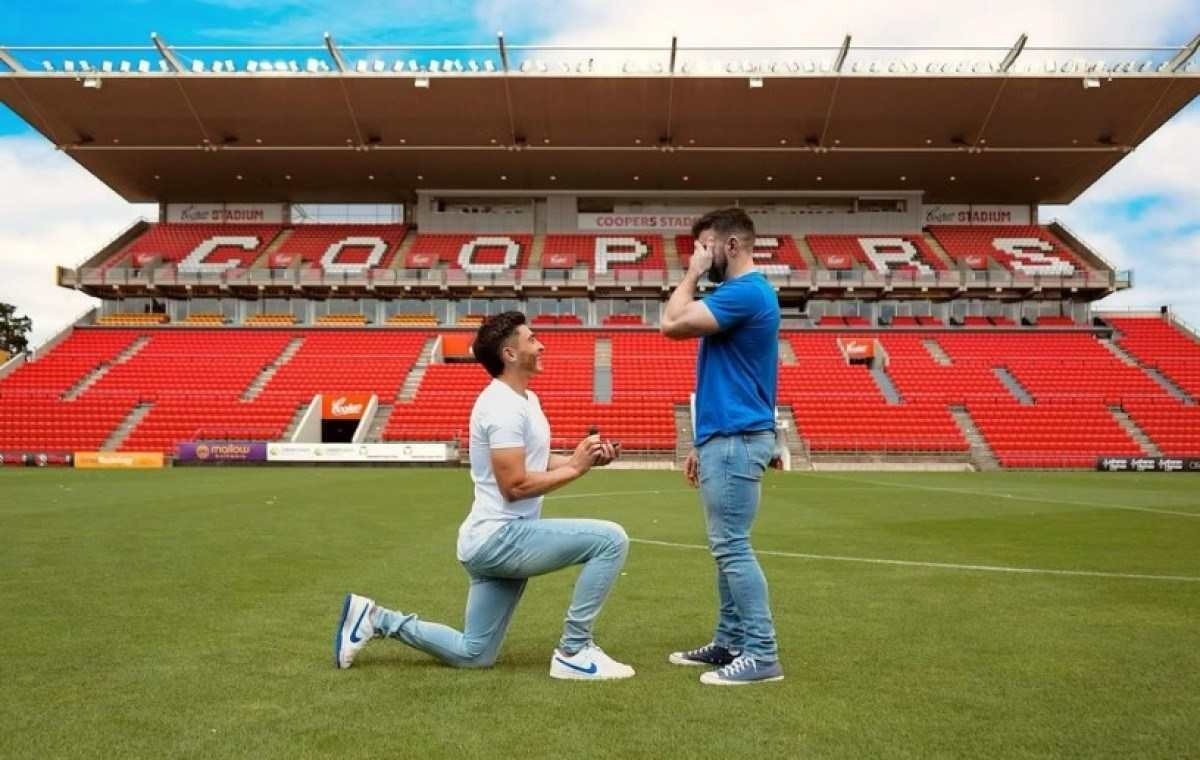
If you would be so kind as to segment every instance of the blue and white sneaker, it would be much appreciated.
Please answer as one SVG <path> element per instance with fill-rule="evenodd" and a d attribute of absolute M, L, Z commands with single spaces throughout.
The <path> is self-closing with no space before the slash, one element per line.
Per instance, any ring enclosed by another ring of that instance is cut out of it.
<path fill-rule="evenodd" d="M 733 662 L 740 653 L 715 644 L 711 642 L 703 646 L 692 650 L 672 652 L 667 659 L 671 664 L 687 666 L 706 666 L 712 668 L 717 668 L 725 666 Z"/>
<path fill-rule="evenodd" d="M 335 667 L 345 669 L 351 666 L 356 655 L 376 634 L 371 620 L 375 602 L 371 599 L 351 593 L 346 595 L 334 637 L 334 659 Z"/>
<path fill-rule="evenodd" d="M 556 649 L 551 660 L 549 676 L 553 678 L 567 680 L 608 680 L 629 678 L 635 675 L 634 668 L 614 660 L 592 642 L 575 654 L 569 656 Z"/>
<path fill-rule="evenodd" d="M 733 686 L 780 681 L 784 678 L 783 670 L 777 661 L 769 663 L 761 662 L 748 655 L 740 655 L 733 662 L 719 669 L 702 674 L 700 680 L 701 684 L 728 686 Z"/>

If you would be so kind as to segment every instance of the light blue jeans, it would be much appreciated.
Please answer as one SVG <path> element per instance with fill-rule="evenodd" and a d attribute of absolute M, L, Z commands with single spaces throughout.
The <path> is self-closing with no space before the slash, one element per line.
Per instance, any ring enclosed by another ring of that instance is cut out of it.
<path fill-rule="evenodd" d="M 621 525 L 607 521 L 583 519 L 524 519 L 512 521 L 493 534 L 464 565 L 470 578 L 463 631 L 418 619 L 416 615 L 379 608 L 375 629 L 383 635 L 397 639 L 452 666 L 471 668 L 489 667 L 494 664 L 514 612 L 526 586 L 527 579 L 578 564 L 584 564 L 576 583 L 558 649 L 573 654 L 591 642 L 593 625 L 625 561 L 629 542 Z"/>
<path fill-rule="evenodd" d="M 717 585 L 719 601 L 719 618 L 713 642 L 728 649 L 740 650 L 766 663 L 778 660 L 775 632 L 769 605 L 767 582 L 750 544 L 750 533 L 760 502 L 762 477 L 774 451 L 775 431 L 762 431 L 725 436 L 714 436 L 698 447 L 700 492 L 704 503 L 709 547 L 717 565 Z"/>

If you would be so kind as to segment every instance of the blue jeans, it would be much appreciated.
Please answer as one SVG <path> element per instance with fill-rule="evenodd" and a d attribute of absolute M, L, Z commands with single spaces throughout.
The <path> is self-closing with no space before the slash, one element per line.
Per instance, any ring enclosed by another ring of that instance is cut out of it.
<path fill-rule="evenodd" d="M 558 649 L 572 654 L 591 642 L 593 625 L 624 563 L 628 550 L 628 537 L 620 525 L 608 521 L 581 519 L 514 519 L 491 536 L 464 565 L 470 577 L 463 632 L 447 626 L 419 620 L 415 614 L 406 614 L 381 608 L 376 623 L 377 632 L 399 640 L 454 667 L 489 667 L 494 664 L 513 614 L 529 578 L 578 564 L 584 565 L 577 580 Z"/>
<path fill-rule="evenodd" d="M 767 582 L 750 544 L 750 531 L 758 510 L 762 476 L 773 454 L 775 442 L 775 431 L 762 431 L 725 436 L 714 436 L 698 447 L 700 492 L 704 503 L 709 547 L 717 565 L 717 586 L 720 606 L 719 618 L 713 642 L 728 649 L 740 650 L 764 662 L 775 662 L 778 657 L 774 627 L 769 605 Z"/>

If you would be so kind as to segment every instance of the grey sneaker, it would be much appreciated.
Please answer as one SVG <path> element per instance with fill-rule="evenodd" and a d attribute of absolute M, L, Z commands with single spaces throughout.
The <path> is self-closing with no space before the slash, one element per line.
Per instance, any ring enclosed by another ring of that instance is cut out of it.
<path fill-rule="evenodd" d="M 702 684 L 728 686 L 744 685 L 777 681 L 783 680 L 784 676 L 783 671 L 778 661 L 769 663 L 761 662 L 747 655 L 740 655 L 733 662 L 719 669 L 702 674 L 700 680 Z"/>
<path fill-rule="evenodd" d="M 671 653 L 668 659 L 671 664 L 689 666 L 723 667 L 733 662 L 740 653 L 715 644 L 711 642 L 701 647 L 688 651 L 679 651 Z"/>

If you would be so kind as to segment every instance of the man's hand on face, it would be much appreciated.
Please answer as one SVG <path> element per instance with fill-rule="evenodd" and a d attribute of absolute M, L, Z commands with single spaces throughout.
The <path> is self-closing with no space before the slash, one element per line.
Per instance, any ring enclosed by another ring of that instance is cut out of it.
<path fill-rule="evenodd" d="M 688 272 L 698 278 L 706 274 L 712 266 L 714 256 L 710 247 L 704 247 L 697 241 L 694 248 L 693 254 L 689 263 Z"/>

